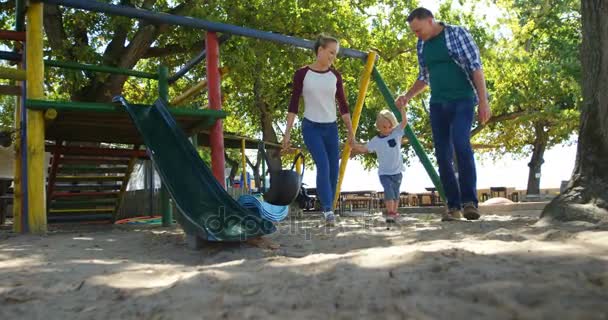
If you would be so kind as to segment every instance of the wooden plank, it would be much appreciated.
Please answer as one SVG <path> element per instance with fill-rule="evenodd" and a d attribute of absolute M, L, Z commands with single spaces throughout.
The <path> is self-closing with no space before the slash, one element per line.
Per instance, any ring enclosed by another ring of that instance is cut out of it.
<path fill-rule="evenodd" d="M 113 197 L 117 196 L 120 192 L 55 192 L 50 196 L 54 199 L 60 198 L 81 197 Z"/>
<path fill-rule="evenodd" d="M 111 174 L 109 173 L 124 174 L 128 168 L 124 167 L 108 167 L 86 168 L 63 167 L 58 169 L 58 174 L 65 175 L 93 174 L 102 174 L 104 173 Z"/>
<path fill-rule="evenodd" d="M 104 157 L 83 157 L 65 156 L 61 159 L 63 164 L 85 164 L 83 163 L 92 164 L 115 164 L 128 165 L 129 159 L 112 158 Z"/>
<path fill-rule="evenodd" d="M 121 181 L 125 177 L 123 176 L 70 176 L 65 176 L 61 175 L 63 176 L 58 176 L 56 177 L 56 181 Z"/>
<path fill-rule="evenodd" d="M 92 190 L 90 191 L 97 190 L 97 191 L 104 190 L 120 190 L 121 186 L 120 184 L 105 185 L 101 184 L 76 185 L 58 185 L 56 184 L 54 188 L 57 191 L 77 191 Z"/>
<path fill-rule="evenodd" d="M 54 213 L 71 213 L 92 212 L 113 212 L 115 208 L 111 207 L 109 208 L 89 208 L 69 209 L 51 209 L 50 208 L 49 213 L 53 214 Z"/>
<path fill-rule="evenodd" d="M 120 170 L 124 171 L 128 169 L 128 164 L 111 164 L 109 165 L 104 163 L 100 163 L 96 165 L 71 164 L 66 164 L 62 163 L 58 166 L 60 170 L 79 170 L 86 171 L 100 169 L 113 169 Z"/>
<path fill-rule="evenodd" d="M 86 200 L 82 200 L 81 198 L 61 198 L 53 201 L 51 203 L 52 208 L 65 208 L 88 207 L 99 207 L 112 206 L 116 203 L 116 198 L 102 198 Z"/>
<path fill-rule="evenodd" d="M 48 195 L 52 194 L 55 183 L 55 179 L 57 175 L 57 170 L 59 166 L 59 163 L 61 159 L 61 156 L 59 150 L 61 149 L 56 149 L 53 153 L 51 161 L 51 165 L 49 170 L 50 170 L 47 183 L 47 205 L 50 198 Z M 63 142 L 61 141 L 56 141 L 56 145 L 60 146 Z"/>
<path fill-rule="evenodd" d="M 64 146 L 59 148 L 61 149 L 61 153 L 65 155 L 77 155 L 84 156 L 82 155 L 99 156 L 124 157 L 129 158 L 134 156 L 140 158 L 147 157 L 146 151 L 142 150 L 121 149 L 105 148 L 83 147 Z M 51 145 L 46 146 L 46 151 L 53 152 L 59 147 Z"/>

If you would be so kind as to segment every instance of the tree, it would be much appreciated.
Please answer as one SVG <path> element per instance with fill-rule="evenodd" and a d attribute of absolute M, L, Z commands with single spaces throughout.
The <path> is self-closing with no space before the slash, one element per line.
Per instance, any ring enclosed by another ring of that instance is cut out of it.
<path fill-rule="evenodd" d="M 583 101 L 581 113 L 576 163 L 570 182 L 565 192 L 552 200 L 543 211 L 541 217 L 546 220 L 558 220 L 562 221 L 581 220 L 595 222 L 608 219 L 608 70 L 608 62 L 605 58 L 608 54 L 608 33 L 604 31 L 608 26 L 608 0 L 583 0 L 581 7 L 583 34 L 583 39 L 581 48 Z"/>
<path fill-rule="evenodd" d="M 570 141 L 578 126 L 579 108 L 581 101 L 580 87 L 578 81 L 581 73 L 577 50 L 581 37 L 578 0 L 570 0 L 553 3 L 539 0 L 527 1 L 498 1 L 507 14 L 502 20 L 503 26 L 508 27 L 512 34 L 505 37 L 498 44 L 495 58 L 490 60 L 488 71 L 492 96 L 491 104 L 495 115 L 489 122 L 487 130 L 482 131 L 484 126 L 477 127 L 472 134 L 477 135 L 473 141 L 483 144 L 492 144 L 499 147 L 486 151 L 493 157 L 502 157 L 506 152 L 518 156 L 530 156 L 527 194 L 540 194 L 540 175 L 546 149 Z"/>
<path fill-rule="evenodd" d="M 390 90 L 396 95 L 405 93 L 416 79 L 418 75 L 418 64 L 416 50 L 417 39 L 411 31 L 406 20 L 408 15 L 419 3 L 394 2 L 389 4 L 387 10 L 379 12 L 370 18 L 373 26 L 371 39 L 373 47 L 377 49 L 381 58 L 377 66 Z M 469 1 L 466 5 L 472 7 L 467 9 L 455 7 L 451 1 L 444 1 L 440 6 L 438 12 L 434 12 L 436 19 L 449 24 L 466 26 L 480 48 L 482 58 L 486 64 L 492 56 L 495 30 L 483 19 L 479 19 L 474 8 L 481 1 Z M 408 116 L 409 124 L 427 153 L 432 155 L 434 151 L 430 123 L 428 101 L 430 90 L 426 90 L 408 105 Z M 367 141 L 377 134 L 375 124 L 376 114 L 387 107 L 385 102 L 375 85 L 371 84 L 361 119 L 360 126 L 357 136 Z M 375 154 L 359 156 L 366 168 L 372 168 L 375 164 Z M 413 149 L 404 144 L 406 154 L 405 161 L 408 162 L 416 156 Z"/>

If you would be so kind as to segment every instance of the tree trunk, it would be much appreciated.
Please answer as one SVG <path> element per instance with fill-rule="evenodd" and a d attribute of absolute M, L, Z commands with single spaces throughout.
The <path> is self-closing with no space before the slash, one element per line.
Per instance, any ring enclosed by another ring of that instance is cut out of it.
<path fill-rule="evenodd" d="M 542 122 L 534 122 L 535 134 L 535 139 L 533 144 L 533 148 L 532 157 L 528 164 L 529 170 L 529 174 L 527 188 L 527 195 L 540 195 L 540 177 L 542 164 L 544 163 L 544 155 L 548 141 L 548 133 L 545 129 L 545 124 Z"/>
<path fill-rule="evenodd" d="M 261 185 L 261 178 L 260 171 L 261 161 L 266 161 L 263 159 L 261 159 L 262 157 L 261 153 L 258 151 L 256 158 L 256 162 L 254 165 L 251 161 L 248 156 L 246 160 L 251 169 L 252 169 L 254 178 L 254 183 L 258 189 Z"/>
<path fill-rule="evenodd" d="M 254 84 L 253 88 L 256 108 L 260 113 L 260 119 L 262 130 L 262 139 L 269 142 L 278 143 L 277 135 L 273 127 L 273 116 L 269 104 L 262 98 L 261 82 L 259 78 L 259 74 L 256 74 L 254 80 Z M 280 170 L 282 166 L 280 154 L 280 150 L 276 149 L 267 149 L 266 153 L 268 157 L 268 170 L 273 171 Z"/>
<path fill-rule="evenodd" d="M 230 167 L 229 180 L 231 186 L 234 182 L 234 179 L 236 175 L 238 172 L 239 166 L 240 168 L 239 162 L 229 157 L 229 156 L 226 152 L 225 154 L 225 158 L 226 162 Z"/>
<path fill-rule="evenodd" d="M 583 101 L 580 130 L 575 167 L 567 190 L 545 207 L 541 216 L 545 220 L 554 220 L 565 221 L 580 220 L 592 222 L 604 221 L 608 220 L 608 71 L 608 0 L 582 0 L 582 14 L 583 36 L 581 58 L 583 70 L 582 75 Z"/>

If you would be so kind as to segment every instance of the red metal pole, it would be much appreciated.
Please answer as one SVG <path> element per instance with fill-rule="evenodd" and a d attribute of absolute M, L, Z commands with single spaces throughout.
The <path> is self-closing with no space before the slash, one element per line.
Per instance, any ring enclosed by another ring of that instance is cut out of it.
<path fill-rule="evenodd" d="M 206 49 L 207 53 L 206 62 L 208 90 L 209 104 L 210 109 L 217 110 L 221 110 L 221 98 L 219 60 L 219 44 L 216 32 L 206 32 Z M 215 177 L 224 188 L 226 187 L 224 173 L 225 163 L 224 152 L 223 123 L 222 119 L 218 119 L 212 127 L 210 131 L 210 140 L 212 164 L 212 170 Z"/>
<path fill-rule="evenodd" d="M 26 39 L 25 32 L 14 31 L 6 30 L 0 30 L 0 40 L 5 40 L 22 41 L 26 41 Z"/>

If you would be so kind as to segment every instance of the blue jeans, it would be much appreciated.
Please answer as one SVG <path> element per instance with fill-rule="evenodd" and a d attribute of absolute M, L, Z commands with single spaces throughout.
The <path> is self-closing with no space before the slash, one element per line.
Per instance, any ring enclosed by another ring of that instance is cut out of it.
<path fill-rule="evenodd" d="M 333 203 L 337 184 L 339 168 L 339 149 L 338 130 L 336 122 L 328 123 L 317 123 L 304 118 L 302 125 L 302 132 L 305 143 L 315 163 L 317 171 L 316 184 L 317 192 L 323 212 L 333 211 Z"/>
<path fill-rule="evenodd" d="M 470 99 L 430 104 L 430 117 L 436 157 L 438 164 L 440 177 L 447 199 L 448 209 L 461 209 L 464 203 L 478 203 L 476 185 L 476 169 L 474 156 L 470 141 L 470 134 L 474 113 L 475 101 Z M 455 175 L 453 161 L 454 153 L 456 157 L 458 170 L 458 180 Z"/>

